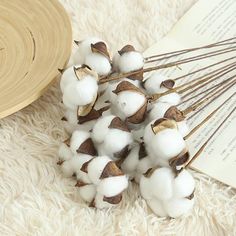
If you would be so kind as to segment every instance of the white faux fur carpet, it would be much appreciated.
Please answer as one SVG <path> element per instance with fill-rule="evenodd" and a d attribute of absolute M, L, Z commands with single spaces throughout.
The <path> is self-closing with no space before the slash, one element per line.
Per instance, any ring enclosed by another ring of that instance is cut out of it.
<path fill-rule="evenodd" d="M 22 236 L 33 235 L 80 235 L 110 235 L 197 235 L 217 236 L 222 235 L 236 235 L 236 190 L 230 188 L 199 173 L 194 173 L 197 180 L 196 199 L 195 207 L 192 212 L 180 219 L 172 219 L 158 218 L 148 210 L 146 203 L 140 198 L 136 184 L 131 185 L 128 190 L 121 205 L 114 209 L 103 211 L 91 209 L 79 198 L 74 180 L 64 178 L 56 164 L 57 158 L 57 150 L 59 142 L 66 138 L 66 134 L 62 127 L 61 119 L 63 111 L 58 83 L 55 83 L 44 96 L 34 103 L 21 111 L 0 121 L 0 235 L 18 235 Z M 127 43 L 132 42 L 139 50 L 144 50 L 166 34 L 176 22 L 196 0 L 158 0 L 154 1 L 142 0 L 61 0 L 71 17 L 74 34 L 74 39 L 81 39 L 89 35 L 96 35 L 101 37 L 109 43 L 113 51 Z"/>

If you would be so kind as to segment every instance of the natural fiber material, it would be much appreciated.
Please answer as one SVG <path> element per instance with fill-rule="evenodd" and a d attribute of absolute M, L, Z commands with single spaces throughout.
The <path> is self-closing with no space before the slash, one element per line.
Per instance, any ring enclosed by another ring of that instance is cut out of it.
<path fill-rule="evenodd" d="M 68 16 L 61 5 L 57 0 L 46 1 L 44 2 L 36 0 L 24 0 L 24 4 L 20 0 L 0 1 L 0 92 L 0 119 L 15 112 L 35 101 L 43 93 L 53 80 L 59 73 L 58 68 L 63 68 L 69 58 L 71 50 L 71 28 Z"/>
<path fill-rule="evenodd" d="M 144 200 L 140 197 L 137 186 L 133 184 L 129 186 L 121 205 L 111 210 L 95 210 L 89 207 L 79 197 L 74 180 L 62 176 L 60 169 L 56 164 L 58 159 L 57 154 L 59 142 L 67 138 L 66 134 L 62 127 L 63 123 L 60 119 L 63 115 L 63 107 L 61 103 L 61 95 L 57 82 L 44 96 L 25 109 L 9 117 L 0 120 L 0 203 L 0 235 L 81 235 L 128 235 L 197 235 L 209 235 L 236 235 L 236 191 L 200 173 L 193 173 L 198 185 L 195 192 L 196 202 L 194 210 L 184 217 L 177 219 L 158 218 L 148 209 Z M 96 35 L 103 38 L 112 46 L 112 50 L 119 49 L 124 45 L 131 43 L 139 50 L 143 50 L 165 35 L 184 12 L 193 4 L 194 0 L 140 1 L 128 0 L 117 1 L 73 0 L 61 0 L 71 17 L 75 39 L 84 38 L 89 35 Z"/>

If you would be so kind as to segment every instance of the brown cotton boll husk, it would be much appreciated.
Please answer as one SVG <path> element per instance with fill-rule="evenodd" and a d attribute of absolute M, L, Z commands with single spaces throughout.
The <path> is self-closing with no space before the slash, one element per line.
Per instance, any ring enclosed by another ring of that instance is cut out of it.
<path fill-rule="evenodd" d="M 106 44 L 103 42 L 98 42 L 94 44 L 91 44 L 91 51 L 94 53 L 98 53 L 103 55 L 104 56 L 110 61 L 110 56 L 108 51 L 107 48 Z"/>
<path fill-rule="evenodd" d="M 164 117 L 165 118 L 172 119 L 176 121 L 177 122 L 185 120 L 186 117 L 184 116 L 183 112 L 179 110 L 176 106 L 172 106 L 165 112 Z"/>
<path fill-rule="evenodd" d="M 83 181 L 79 180 L 77 180 L 77 184 L 76 182 L 75 187 L 82 187 L 88 185 L 88 183 L 84 183 Z"/>
<path fill-rule="evenodd" d="M 97 155 L 97 151 L 95 147 L 91 138 L 89 138 L 83 142 L 77 150 L 77 153 L 80 153 L 89 155 L 93 156 Z"/>
<path fill-rule="evenodd" d="M 143 95 L 145 94 L 137 87 L 133 84 L 128 81 L 121 81 L 123 82 L 119 83 L 114 91 L 111 91 L 116 94 L 117 94 L 124 91 L 133 91 Z"/>
<path fill-rule="evenodd" d="M 117 166 L 114 161 L 109 161 L 111 162 L 108 162 L 103 171 L 101 174 L 100 179 L 102 179 L 110 177 L 119 176 L 124 175 L 124 174 Z"/>
<path fill-rule="evenodd" d="M 94 106 L 97 99 L 97 95 L 96 95 L 91 103 L 84 106 L 79 106 L 77 111 L 77 115 L 78 117 L 82 117 L 86 116 L 90 113 Z"/>
<path fill-rule="evenodd" d="M 93 77 L 97 80 L 99 80 L 99 77 L 97 73 L 96 72 L 96 71 L 91 70 L 88 66 L 84 65 L 77 67 L 74 66 L 74 71 L 76 76 L 78 80 L 82 80 L 83 79 L 87 76 L 89 75 Z"/>
<path fill-rule="evenodd" d="M 87 162 L 85 162 L 82 166 L 80 170 L 86 173 L 88 173 L 88 165 L 93 159 L 93 158 Z"/>
<path fill-rule="evenodd" d="M 180 166 L 184 166 L 188 161 L 190 157 L 190 155 L 187 149 L 184 149 L 183 151 L 176 156 L 170 159 L 169 161 L 169 165 L 174 171 L 178 173 L 177 167 Z"/>
<path fill-rule="evenodd" d="M 109 197 L 104 196 L 103 199 L 103 201 L 107 202 L 114 205 L 117 204 L 119 204 L 121 202 L 122 198 L 122 193 L 119 194 L 115 196 Z"/>
<path fill-rule="evenodd" d="M 121 160 L 125 159 L 129 153 L 130 152 L 129 147 L 129 145 L 126 145 L 123 149 L 118 152 L 114 153 L 114 155 L 113 156 L 118 159 Z"/>
<path fill-rule="evenodd" d="M 128 123 L 129 122 L 133 124 L 138 124 L 142 123 L 145 119 L 147 110 L 147 106 L 148 104 L 147 99 L 145 103 L 145 104 L 133 115 L 129 117 L 126 119 Z"/>
<path fill-rule="evenodd" d="M 92 109 L 86 116 L 78 116 L 78 124 L 82 124 L 93 120 L 96 120 L 102 116 L 103 112 L 107 111 L 110 107 L 109 105 L 107 106 L 106 106 L 98 110 L 97 110 L 93 108 Z"/>
<path fill-rule="evenodd" d="M 151 126 L 153 133 L 156 134 L 161 131 L 168 128 L 169 129 L 177 129 L 178 126 L 177 125 L 176 121 L 169 119 L 165 118 L 161 118 L 157 120 L 156 120 Z"/>
<path fill-rule="evenodd" d="M 144 158 L 148 155 L 146 150 L 144 142 L 140 143 L 139 147 L 139 151 L 138 156 L 139 154 L 139 160 L 143 159 Z"/>
<path fill-rule="evenodd" d="M 63 143 L 67 145 L 69 148 L 70 146 L 70 138 L 69 138 L 67 139 L 63 142 Z"/>
<path fill-rule="evenodd" d="M 132 75 L 126 77 L 132 80 L 136 80 L 143 81 L 144 75 L 142 68 L 141 70 L 140 68 L 139 72 L 136 73 Z"/>
<path fill-rule="evenodd" d="M 115 117 L 111 122 L 108 128 L 112 129 L 112 128 L 121 130 L 126 132 L 130 132 L 130 131 L 126 123 L 123 122 L 119 117 Z"/>
<path fill-rule="evenodd" d="M 193 194 L 191 194 L 187 197 L 186 198 L 190 200 L 192 200 L 194 197 L 195 190 L 191 193 Z"/>
<path fill-rule="evenodd" d="M 121 55 L 123 55 L 125 53 L 129 52 L 136 51 L 134 47 L 131 45 L 125 45 L 122 49 L 117 52 Z"/>
<path fill-rule="evenodd" d="M 163 87 L 164 87 L 168 89 L 172 89 L 174 87 L 175 83 L 175 81 L 170 79 L 163 81 L 160 86 Z"/>

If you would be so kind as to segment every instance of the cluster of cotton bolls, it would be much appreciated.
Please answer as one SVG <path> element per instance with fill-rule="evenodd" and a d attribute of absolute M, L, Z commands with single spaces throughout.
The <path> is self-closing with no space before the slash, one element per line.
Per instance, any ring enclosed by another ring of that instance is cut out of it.
<path fill-rule="evenodd" d="M 111 58 L 107 43 L 97 38 L 89 38 L 83 41 L 77 42 L 78 48 L 74 56 L 74 65 L 68 68 L 63 72 L 60 85 L 63 96 L 63 103 L 66 110 L 63 119 L 70 138 L 61 144 L 59 150 L 59 164 L 65 176 L 69 177 L 74 176 L 77 180 L 76 186 L 82 198 L 92 206 L 99 208 L 105 208 L 118 204 L 122 198 L 122 192 L 128 187 L 128 179 L 133 180 L 139 184 L 141 194 L 156 215 L 178 217 L 192 208 L 193 204 L 193 198 L 194 182 L 192 176 L 184 168 L 189 159 L 188 149 L 184 137 L 189 131 L 184 117 L 176 112 L 176 107 L 181 101 L 180 95 L 176 93 L 170 93 L 155 101 L 149 99 L 155 94 L 162 93 L 173 88 L 175 82 L 156 72 L 145 78 L 143 71 L 145 60 L 142 54 L 131 45 L 126 45 Z M 120 73 L 128 73 L 126 77 L 114 81 L 103 83 L 103 80 Z"/>

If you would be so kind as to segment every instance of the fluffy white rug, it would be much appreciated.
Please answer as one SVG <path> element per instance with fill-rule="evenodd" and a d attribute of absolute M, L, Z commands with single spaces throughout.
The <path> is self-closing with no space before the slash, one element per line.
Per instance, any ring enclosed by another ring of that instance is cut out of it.
<path fill-rule="evenodd" d="M 61 119 L 63 111 L 60 101 L 61 95 L 57 82 L 44 96 L 34 103 L 21 111 L 0 121 L 0 235 L 51 235 L 129 235 L 215 235 L 236 235 L 236 191 L 199 173 L 194 173 L 197 180 L 196 199 L 195 207 L 192 212 L 180 219 L 171 219 L 159 218 L 150 212 L 144 200 L 140 198 L 137 186 L 133 184 L 129 188 L 121 205 L 114 209 L 101 211 L 92 209 L 82 202 L 74 185 L 74 180 L 64 178 L 56 164 L 57 158 L 57 150 L 59 142 L 66 138 L 66 134 L 62 127 Z M 125 44 L 131 42 L 141 51 L 150 46 L 167 33 L 175 23 L 196 0 L 158 0 L 154 1 L 142 0 L 115 0 L 111 1 L 105 0 L 61 0 L 71 17 L 75 39 L 80 39 L 90 35 L 96 35 L 103 38 L 110 44 L 113 51 Z"/>

